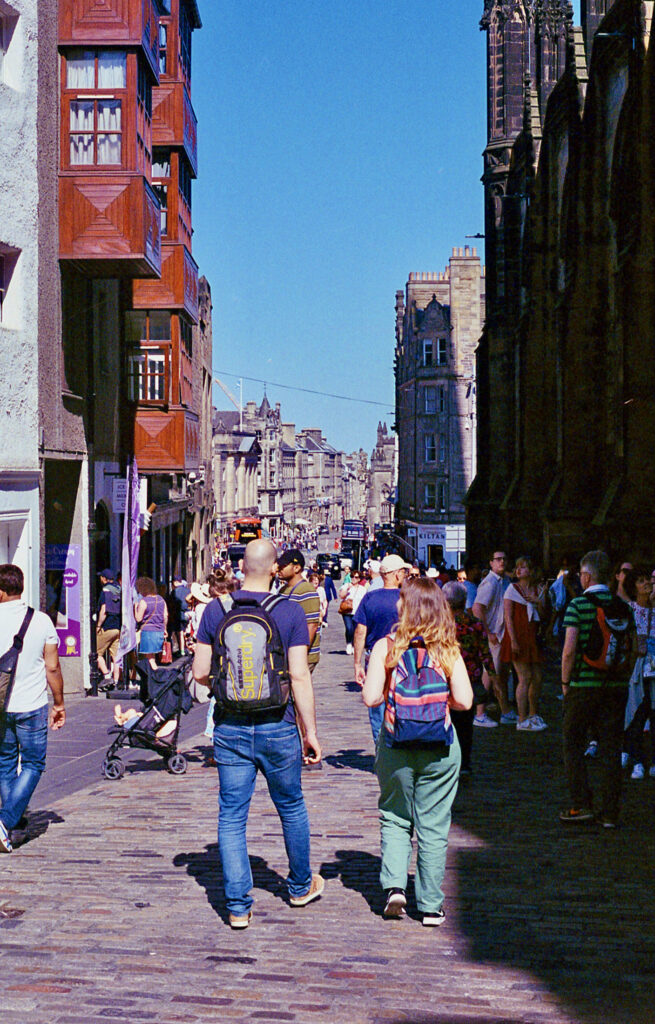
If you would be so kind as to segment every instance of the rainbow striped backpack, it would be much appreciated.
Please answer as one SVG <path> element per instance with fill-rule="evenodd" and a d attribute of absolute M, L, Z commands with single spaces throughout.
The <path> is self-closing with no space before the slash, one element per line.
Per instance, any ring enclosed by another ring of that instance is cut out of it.
<path fill-rule="evenodd" d="M 448 704 L 449 684 L 441 665 L 433 660 L 425 647 L 422 637 L 416 637 L 402 656 L 397 666 L 391 671 L 386 699 L 383 730 L 384 740 L 388 747 L 397 747 L 417 745 L 450 745 L 453 740 L 453 731 Z"/>

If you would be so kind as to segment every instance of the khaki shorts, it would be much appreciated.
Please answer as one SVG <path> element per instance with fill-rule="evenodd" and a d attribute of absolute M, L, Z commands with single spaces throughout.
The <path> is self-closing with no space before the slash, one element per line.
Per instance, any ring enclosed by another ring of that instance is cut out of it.
<path fill-rule="evenodd" d="M 104 630 L 102 629 L 97 632 L 97 654 L 103 656 L 109 649 L 112 659 L 116 658 L 118 652 L 120 635 L 120 630 L 116 629 Z"/>

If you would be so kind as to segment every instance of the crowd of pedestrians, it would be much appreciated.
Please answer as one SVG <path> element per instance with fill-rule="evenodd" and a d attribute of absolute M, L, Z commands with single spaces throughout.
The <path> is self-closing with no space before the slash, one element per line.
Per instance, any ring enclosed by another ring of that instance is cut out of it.
<path fill-rule="evenodd" d="M 252 921 L 252 882 L 246 842 L 247 818 L 257 773 L 262 772 L 280 818 L 289 862 L 288 887 L 291 906 L 304 906 L 322 895 L 325 881 L 311 869 L 308 815 L 302 792 L 302 769 L 321 765 L 312 683 L 331 601 L 336 601 L 345 628 L 345 649 L 369 716 L 380 792 L 381 872 L 385 917 L 403 917 L 412 837 L 417 839 L 416 899 L 424 926 L 436 926 L 444 919 L 442 887 L 452 804 L 460 776 L 472 773 L 474 730 L 504 727 L 535 735 L 549 728 L 540 713 L 543 665 L 561 663 L 563 767 L 570 801 L 558 816 L 565 825 L 597 821 L 604 829 L 618 826 L 624 769 L 637 781 L 655 773 L 650 731 L 655 727 L 655 656 L 654 571 L 624 560 L 613 569 L 602 550 L 563 558 L 555 578 L 549 580 L 528 555 L 515 558 L 512 572 L 505 550 L 492 550 L 485 571 L 471 562 L 458 570 L 414 565 L 395 553 L 348 570 L 337 591 L 330 574 L 309 563 L 298 547 L 279 552 L 269 540 L 251 541 L 239 568 L 221 564 L 202 582 L 175 578 L 166 594 L 151 579 L 140 577 L 133 595 L 141 655 L 155 672 L 170 643 L 177 655 L 192 652 L 195 685 L 211 689 L 207 725 L 219 778 L 219 845 L 230 926 L 245 929 Z M 17 827 L 45 765 L 48 685 L 54 697 L 50 726 L 59 729 L 65 721 L 56 634 L 48 617 L 36 611 L 31 619 L 22 598 L 22 575 L 15 565 L 0 565 L 0 850 L 11 852 L 11 832 Z M 107 568 L 102 571 L 96 635 L 108 687 L 121 685 L 114 652 L 120 630 L 120 580 Z M 598 766 L 596 794 L 588 770 L 593 759 Z"/>

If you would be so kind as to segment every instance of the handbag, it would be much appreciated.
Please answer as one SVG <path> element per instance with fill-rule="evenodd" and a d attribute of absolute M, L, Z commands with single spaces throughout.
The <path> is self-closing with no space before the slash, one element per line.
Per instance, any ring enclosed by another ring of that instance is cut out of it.
<path fill-rule="evenodd" d="M 353 613 L 353 602 L 348 598 L 344 598 L 341 602 L 338 610 L 340 615 L 349 615 Z"/>
<path fill-rule="evenodd" d="M 34 608 L 28 607 L 25 616 L 18 632 L 14 637 L 12 645 L 0 658 L 0 712 L 4 712 L 9 702 L 14 683 L 18 660 L 20 654 L 23 648 L 24 637 L 34 614 Z"/>
<path fill-rule="evenodd" d="M 168 640 L 164 640 L 162 648 L 162 652 L 160 662 L 163 665 L 168 665 L 172 663 L 172 643 Z"/>

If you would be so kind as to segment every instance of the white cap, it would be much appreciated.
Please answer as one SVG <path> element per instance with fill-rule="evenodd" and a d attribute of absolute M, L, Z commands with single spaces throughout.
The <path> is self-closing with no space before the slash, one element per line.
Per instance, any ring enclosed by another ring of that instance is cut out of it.
<path fill-rule="evenodd" d="M 439 575 L 435 567 L 431 567 L 427 569 L 426 576 L 427 578 L 436 579 Z"/>
<path fill-rule="evenodd" d="M 408 564 L 399 556 L 395 554 L 392 554 L 385 556 L 380 564 L 380 573 L 384 575 L 396 571 L 409 568 Z"/>

